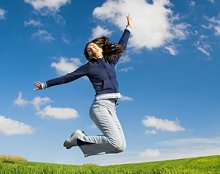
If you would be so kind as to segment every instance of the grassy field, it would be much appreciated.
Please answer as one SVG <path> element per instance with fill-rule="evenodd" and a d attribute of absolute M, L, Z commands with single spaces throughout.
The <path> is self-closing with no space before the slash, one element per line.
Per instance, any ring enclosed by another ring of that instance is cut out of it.
<path fill-rule="evenodd" d="M 17 157 L 0 156 L 0 174 L 220 174 L 220 155 L 216 156 L 193 158 L 166 161 L 152 162 L 131 164 L 116 165 L 108 166 L 98 166 L 91 164 L 79 166 L 80 165 L 71 165 L 53 164 L 43 163 L 29 162 L 23 158 Z"/>

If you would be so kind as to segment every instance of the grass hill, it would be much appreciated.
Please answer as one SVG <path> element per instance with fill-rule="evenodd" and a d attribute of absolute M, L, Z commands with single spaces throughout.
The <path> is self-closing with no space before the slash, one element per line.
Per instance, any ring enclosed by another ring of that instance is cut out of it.
<path fill-rule="evenodd" d="M 23 158 L 19 157 L 0 156 L 0 174 L 220 174 L 220 154 L 215 156 L 211 156 L 194 158 L 190 158 L 174 160 L 140 163 L 128 164 L 105 166 L 97 166 L 93 164 L 83 165 L 82 166 L 78 165 L 50 164 L 48 163 L 43 163 L 29 162 Z"/>

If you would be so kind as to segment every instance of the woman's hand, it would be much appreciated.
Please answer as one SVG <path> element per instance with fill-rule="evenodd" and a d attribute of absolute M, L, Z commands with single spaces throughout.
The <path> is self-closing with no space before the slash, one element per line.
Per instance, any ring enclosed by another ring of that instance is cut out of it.
<path fill-rule="evenodd" d="M 43 83 L 39 81 L 35 82 L 36 89 L 35 87 L 34 90 L 39 90 L 47 88 L 45 87 L 47 86 Z"/>
<path fill-rule="evenodd" d="M 131 16 L 128 14 L 128 16 L 126 16 L 127 20 L 127 28 L 128 26 L 132 28 L 133 26 L 133 24 Z"/>

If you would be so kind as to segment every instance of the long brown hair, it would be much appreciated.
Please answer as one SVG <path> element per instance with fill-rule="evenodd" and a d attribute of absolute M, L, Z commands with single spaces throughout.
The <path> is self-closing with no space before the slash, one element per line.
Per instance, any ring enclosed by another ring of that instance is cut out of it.
<path fill-rule="evenodd" d="M 86 48 L 87 48 L 88 44 L 93 43 L 94 43 L 100 47 L 101 49 L 102 47 L 103 52 L 103 56 L 107 62 L 108 61 L 109 61 L 116 56 L 122 54 L 124 50 L 124 46 L 121 44 L 114 44 L 110 43 L 109 38 L 104 36 L 103 37 L 99 37 L 87 43 L 84 50 L 84 54 L 88 61 L 89 59 L 90 58 Z"/>

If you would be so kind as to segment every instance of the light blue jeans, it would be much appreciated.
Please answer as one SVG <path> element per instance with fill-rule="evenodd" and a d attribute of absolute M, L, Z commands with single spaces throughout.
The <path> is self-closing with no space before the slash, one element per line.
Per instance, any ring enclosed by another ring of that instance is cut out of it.
<path fill-rule="evenodd" d="M 79 146 L 84 154 L 85 157 L 93 155 L 112 153 L 117 153 L 122 152 L 124 151 L 126 147 L 126 143 L 123 131 L 120 123 L 116 114 L 116 106 L 115 99 L 98 99 L 100 100 L 95 99 L 90 109 L 90 116 L 93 121 L 96 125 L 101 131 L 103 135 L 95 136 L 85 136 L 79 139 L 81 140 L 81 141 L 89 143 L 93 143 L 92 144 L 88 144 L 80 146 Z"/>

